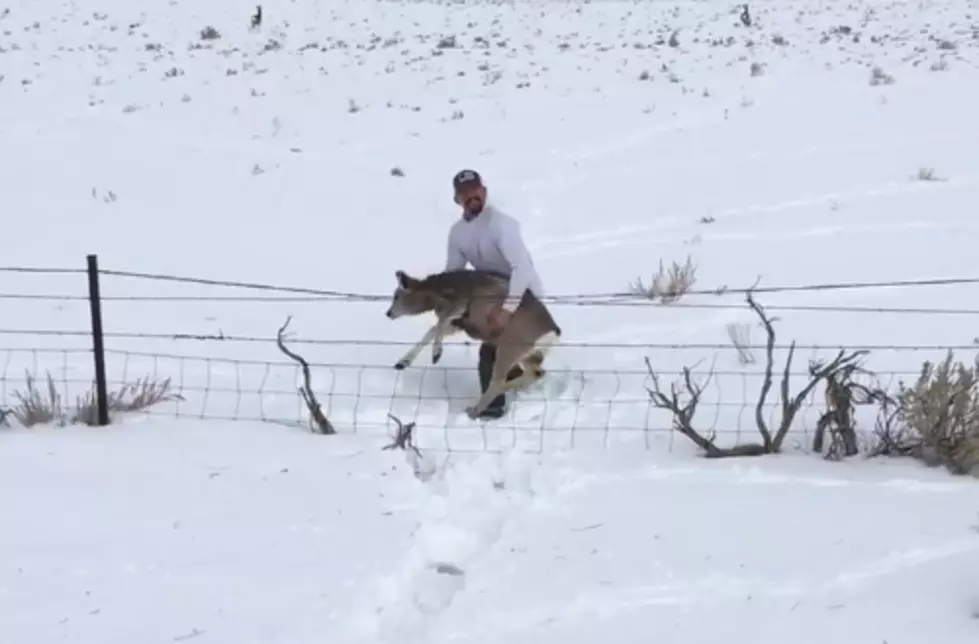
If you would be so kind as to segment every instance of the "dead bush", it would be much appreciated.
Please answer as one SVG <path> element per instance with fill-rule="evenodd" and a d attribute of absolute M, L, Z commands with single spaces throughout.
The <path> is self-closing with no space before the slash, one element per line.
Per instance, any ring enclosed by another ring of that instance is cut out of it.
<path fill-rule="evenodd" d="M 825 409 L 817 421 L 812 448 L 815 453 L 823 453 L 827 430 L 830 435 L 830 443 L 825 455 L 827 459 L 836 460 L 857 455 L 860 451 L 855 414 L 856 406 L 879 403 L 886 407 L 892 400 L 881 387 L 869 387 L 853 380 L 857 375 L 874 376 L 873 372 L 866 370 L 860 363 L 854 362 L 844 366 L 824 379 L 824 393 Z"/>
<path fill-rule="evenodd" d="M 97 425 L 98 407 L 94 386 L 81 396 L 76 398 L 74 405 L 66 405 L 50 372 L 46 374 L 46 384 L 39 388 L 34 375 L 26 373 L 24 390 L 16 390 L 13 395 L 16 402 L 6 415 L 13 416 L 22 427 L 51 424 L 61 427 L 71 424 Z M 148 377 L 137 380 L 131 384 L 124 384 L 117 390 L 108 392 L 108 406 L 110 414 L 140 412 L 158 404 L 183 399 L 179 394 L 172 392 L 170 379 L 156 381 Z"/>
<path fill-rule="evenodd" d="M 901 381 L 895 396 L 883 405 L 876 430 L 876 442 L 871 451 L 871 455 L 910 456 L 933 466 L 942 465 L 957 474 L 979 474 L 979 360 L 970 365 L 954 359 L 953 351 L 949 351 L 945 360 L 939 364 L 924 362 L 916 382 L 910 387 Z"/>
<path fill-rule="evenodd" d="M 647 286 L 639 277 L 634 283 L 630 284 L 630 293 L 664 304 L 669 304 L 676 301 L 690 290 L 696 282 L 696 266 L 689 255 L 683 265 L 673 261 L 668 271 L 660 259 L 658 272 L 653 276 L 651 282 Z"/>
<path fill-rule="evenodd" d="M 682 383 L 672 383 L 668 394 L 664 391 L 648 357 L 646 363 L 653 386 L 647 389 L 653 405 L 671 412 L 673 429 L 690 439 L 710 458 L 762 455 L 779 452 L 795 418 L 805 400 L 820 383 L 835 377 L 842 371 L 857 363 L 868 352 L 860 351 L 849 353 L 842 349 L 830 362 L 812 362 L 809 367 L 809 380 L 794 397 L 790 390 L 791 372 L 795 347 L 794 341 L 790 344 L 779 386 L 781 402 L 779 426 L 773 432 L 764 417 L 764 408 L 774 381 L 774 352 L 776 336 L 772 322 L 760 305 L 756 303 L 750 291 L 746 297 L 747 304 L 759 318 L 767 334 L 765 369 L 761 390 L 754 411 L 756 426 L 762 440 L 758 443 L 751 443 L 728 448 L 717 447 L 715 434 L 704 436 L 694 426 L 693 419 L 703 391 L 713 374 L 713 368 L 704 383 L 695 383 L 689 367 L 682 370 Z"/>

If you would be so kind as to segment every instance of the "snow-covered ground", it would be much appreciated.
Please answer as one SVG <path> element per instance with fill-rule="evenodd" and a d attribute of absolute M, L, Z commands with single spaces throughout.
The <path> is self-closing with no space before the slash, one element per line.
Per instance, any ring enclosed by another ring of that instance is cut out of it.
<path fill-rule="evenodd" d="M 457 215 L 449 179 L 462 166 L 482 171 L 494 200 L 518 218 L 551 296 L 617 294 L 664 262 L 694 258 L 699 289 L 762 287 L 974 277 L 979 181 L 979 2 L 762 2 L 750 4 L 752 26 L 743 26 L 736 5 L 717 2 L 401 2 L 310 0 L 265 4 L 261 28 L 249 30 L 251 6 L 169 0 L 10 0 L 0 4 L 0 207 L 6 219 L 2 266 L 83 268 L 85 253 L 98 253 L 101 268 L 378 295 L 358 301 L 105 275 L 102 279 L 110 381 L 171 376 L 185 400 L 105 429 L 4 430 L 0 441 L 0 642 L 144 643 L 591 642 L 920 644 L 974 642 L 979 635 L 979 505 L 976 482 L 899 461 L 828 463 L 803 452 L 747 461 L 704 462 L 647 401 L 644 356 L 669 379 L 684 365 L 716 366 L 698 418 L 729 443 L 750 438 L 759 364 L 743 367 L 728 344 L 726 325 L 755 322 L 739 295 L 691 295 L 669 308 L 619 301 L 617 306 L 552 305 L 565 336 L 554 362 L 570 373 L 564 392 L 528 391 L 495 427 L 470 423 L 460 410 L 476 394 L 475 347 L 454 343 L 434 368 L 427 352 L 404 374 L 390 368 L 429 320 L 388 321 L 383 314 L 397 268 L 419 275 L 442 268 L 447 228 Z M 906 347 L 873 350 L 867 364 L 895 382 L 954 346 L 962 359 L 975 355 L 978 283 L 767 293 L 758 298 L 777 317 L 778 343 L 799 342 L 798 370 L 844 346 Z M 85 275 L 2 272 L 2 404 L 9 405 L 26 372 L 50 373 L 71 401 L 91 378 Z M 289 314 L 301 345 L 341 436 L 315 436 L 297 428 L 296 372 L 270 340 Z M 423 482 L 401 451 L 386 451 L 389 412 L 417 424 Z M 818 405 L 800 417 L 789 446 L 806 446 Z M 172 339 L 175 334 L 239 339 Z M 17 296 L 70 295 L 60 301 Z"/>

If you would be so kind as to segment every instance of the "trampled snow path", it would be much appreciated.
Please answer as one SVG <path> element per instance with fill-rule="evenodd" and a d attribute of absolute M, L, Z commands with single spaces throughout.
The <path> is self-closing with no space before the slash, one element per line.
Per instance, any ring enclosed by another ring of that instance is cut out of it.
<path fill-rule="evenodd" d="M 678 466 L 652 465 L 627 455 L 613 468 L 600 467 L 587 475 L 570 464 L 580 460 L 571 455 L 562 484 L 533 511 L 514 520 L 519 524 L 480 565 L 496 571 L 508 581 L 504 587 L 479 585 L 443 614 L 429 641 L 489 644 L 502 638 L 522 644 L 543 639 L 585 644 L 613 628 L 622 641 L 639 642 L 654 638 L 691 642 L 750 636 L 756 643 L 846 641 L 926 642 L 928 637 L 966 644 L 979 593 L 971 583 L 971 571 L 979 558 L 979 513 L 941 529 L 928 528 L 929 508 L 969 507 L 974 485 L 935 477 L 914 480 L 887 468 L 870 468 L 851 478 L 841 478 L 823 464 L 786 457 L 795 464 Z M 946 605 L 918 614 L 895 614 L 887 601 L 904 601 L 932 583 L 936 574 L 945 575 L 947 586 L 938 591 Z M 857 499 L 878 509 L 873 517 L 836 519 L 843 498 Z M 798 507 L 780 506 L 779 516 L 771 515 L 765 499 L 798 498 Z M 841 615 L 867 612 L 867 623 L 857 626 Z M 507 590 L 531 585 L 538 590 L 514 596 Z M 803 631 L 798 627 L 802 615 L 815 621 Z M 618 531 L 627 528 L 636 531 L 625 539 Z M 680 629 L 677 615 L 691 616 Z M 616 507 L 606 507 L 614 489 Z M 911 531 L 897 532 L 904 523 Z"/>
<path fill-rule="evenodd" d="M 444 458 L 428 480 L 418 482 L 419 509 L 416 513 L 417 526 L 412 532 L 408 544 L 397 544 L 404 552 L 400 563 L 391 573 L 370 582 L 371 591 L 354 610 L 350 623 L 350 632 L 357 641 L 383 643 L 422 643 L 430 641 L 429 630 L 441 614 L 478 574 L 476 565 L 497 543 L 510 520 L 533 503 L 542 482 L 533 469 L 532 460 L 525 455 L 513 453 L 472 457 Z"/>

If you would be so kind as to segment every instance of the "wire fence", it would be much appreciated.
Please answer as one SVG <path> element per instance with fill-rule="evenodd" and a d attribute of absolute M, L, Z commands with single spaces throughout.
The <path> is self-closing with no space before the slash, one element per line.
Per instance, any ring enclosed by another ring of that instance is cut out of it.
<path fill-rule="evenodd" d="M 421 448 L 451 451 L 484 451 L 517 447 L 538 452 L 587 445 L 605 446 L 625 442 L 673 449 L 675 439 L 670 413 L 652 406 L 647 390 L 652 383 L 646 369 L 570 369 L 551 372 L 541 384 L 515 394 L 510 414 L 491 424 L 468 421 L 463 412 L 480 394 L 474 368 L 422 366 L 398 372 L 389 365 L 311 363 L 314 389 L 328 417 L 340 433 L 383 437 L 393 433 L 392 417 L 417 424 L 416 444 Z M 106 349 L 106 384 L 111 393 L 144 378 L 154 382 L 169 381 L 170 391 L 180 397 L 142 411 L 151 418 L 265 422 L 300 428 L 309 427 L 309 413 L 296 388 L 303 379 L 297 364 L 283 360 L 253 360 Z M 92 390 L 91 351 L 80 349 L 29 349 L 1 348 L 0 394 L 9 410 L 27 390 L 27 380 L 32 377 L 45 394 L 50 384 L 69 405 Z M 719 436 L 719 443 L 734 444 L 758 439 L 753 417 L 763 376 L 763 369 L 713 370 L 694 423 L 702 432 Z M 796 420 L 791 436 L 801 444 L 808 444 L 820 412 L 818 392 L 812 393 Z M 885 387 L 915 375 L 913 371 L 877 373 Z M 765 407 L 766 417 L 774 424 L 778 416 L 778 399 L 772 398 Z M 802 369 L 792 372 L 795 391 L 805 383 L 808 374 Z M 677 370 L 657 372 L 667 382 L 682 376 Z M 707 367 L 694 372 L 696 379 L 707 380 Z"/>
<path fill-rule="evenodd" d="M 392 436 L 392 417 L 417 424 L 415 443 L 420 447 L 450 451 L 486 451 L 517 447 L 533 451 L 573 448 L 587 443 L 603 447 L 622 442 L 673 449 L 676 439 L 669 413 L 652 405 L 647 387 L 652 383 L 641 356 L 650 357 L 662 382 L 679 379 L 682 367 L 700 361 L 694 377 L 706 378 L 705 353 L 726 356 L 719 367 L 715 362 L 694 423 L 701 432 L 718 435 L 718 443 L 733 444 L 756 440 L 754 413 L 765 365 L 742 361 L 745 351 L 764 351 L 764 344 L 652 342 L 562 342 L 561 348 L 593 352 L 628 351 L 629 360 L 602 367 L 591 361 L 570 359 L 550 366 L 545 380 L 515 395 L 511 414 L 490 424 L 469 421 L 463 410 L 479 396 L 478 380 L 472 359 L 393 370 L 393 363 L 410 341 L 319 337 L 294 337 L 287 343 L 307 346 L 314 390 L 340 434 Z M 95 342 L 92 328 L 24 327 L 0 329 L 6 339 L 46 338 L 59 346 L 19 346 L 12 342 L 0 350 L 0 408 L 15 408 L 31 377 L 52 388 L 69 404 L 89 392 L 100 377 L 94 353 L 101 356 L 104 385 L 110 393 L 143 378 L 168 382 L 177 399 L 146 409 L 148 417 L 277 423 L 292 427 L 308 427 L 308 411 L 296 387 L 303 381 L 297 363 L 279 357 L 274 332 L 266 336 L 194 331 L 169 332 L 105 330 Z M 281 293 L 288 296 L 157 295 L 149 294 L 92 297 L 92 293 L 0 293 L 0 300 L 88 301 L 94 317 L 103 301 L 170 302 L 183 300 L 214 303 L 231 300 L 271 304 L 296 301 L 373 302 L 390 300 L 390 296 L 111 270 L 96 270 L 95 281 L 110 277 L 150 283 L 166 282 Z M 977 351 L 975 343 L 890 344 L 856 343 L 847 347 L 904 356 L 875 376 L 886 388 L 917 376 L 920 362 L 949 351 Z M 755 288 L 754 292 L 813 291 L 979 285 L 979 278 L 945 278 L 922 280 Z M 664 308 L 623 292 L 547 297 L 549 303 L 596 307 L 628 305 Z M 796 419 L 789 439 L 807 445 L 821 411 L 821 390 L 815 390 Z M 828 357 L 841 348 L 804 343 L 796 346 L 796 366 L 791 375 L 793 391 L 802 387 L 807 379 L 806 360 Z M 963 315 L 979 315 L 979 309 L 834 307 L 849 312 Z M 0 267 L 2 274 L 93 276 L 84 269 Z M 781 373 L 789 343 L 775 343 L 777 378 Z M 751 289 L 706 289 L 699 292 L 718 297 L 746 292 Z M 772 421 L 778 416 L 777 400 L 770 400 L 764 411 Z M 831 311 L 833 307 L 791 306 L 799 311 Z M 159 350 L 161 343 L 186 349 Z M 243 345 L 255 345 L 250 355 L 243 354 Z M 145 320 L 154 319 L 153 309 L 144 310 Z M 357 349 L 375 351 L 373 360 Z M 790 307 L 766 306 L 766 310 L 786 310 Z"/>
<path fill-rule="evenodd" d="M 286 294 L 290 296 L 147 295 L 101 296 L 104 301 L 172 302 L 177 301 L 233 301 L 266 303 L 340 301 L 346 303 L 376 303 L 390 300 L 390 293 L 367 293 L 261 283 L 132 271 L 99 269 L 99 276 L 127 278 L 151 282 L 218 287 Z M 732 295 L 843 291 L 948 286 L 979 285 L 979 277 L 945 277 L 909 280 L 836 282 L 815 284 L 737 287 L 722 286 L 687 290 L 685 296 L 703 295 L 720 297 Z M 546 303 L 556 305 L 605 307 L 622 306 L 651 307 L 649 299 L 633 291 L 617 291 L 604 293 L 547 295 L 539 298 Z M 979 308 L 862 307 L 858 306 L 802 306 L 789 307 L 766 307 L 772 310 L 788 310 L 837 312 L 846 311 L 874 313 L 881 312 L 952 315 L 979 315 Z M 86 269 L 0 266 L 0 273 L 46 275 L 86 275 Z M 87 301 L 89 297 L 83 294 L 0 293 L 0 299 L 66 301 Z M 743 308 L 742 304 L 672 302 L 670 308 Z"/>

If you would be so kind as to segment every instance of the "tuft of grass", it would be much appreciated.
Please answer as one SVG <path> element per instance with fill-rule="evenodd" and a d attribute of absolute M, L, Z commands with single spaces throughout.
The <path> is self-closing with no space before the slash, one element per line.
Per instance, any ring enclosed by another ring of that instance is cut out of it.
<path fill-rule="evenodd" d="M 629 286 L 629 290 L 631 294 L 640 296 L 664 304 L 670 304 L 678 300 L 690 290 L 696 282 L 696 266 L 689 255 L 683 265 L 674 261 L 667 270 L 660 259 L 658 272 L 654 274 L 648 286 L 639 278 Z"/>
<path fill-rule="evenodd" d="M 923 181 L 927 182 L 936 181 L 943 181 L 943 179 L 935 174 L 934 168 L 928 167 L 921 167 L 918 171 L 916 177 L 918 181 Z"/>
<path fill-rule="evenodd" d="M 871 77 L 869 83 L 871 86 L 890 85 L 895 83 L 895 78 L 892 76 L 886 73 L 879 67 L 874 67 L 871 71 Z"/>
<path fill-rule="evenodd" d="M 96 425 L 98 418 L 97 398 L 94 386 L 81 396 L 77 397 L 73 405 L 66 404 L 58 390 L 54 379 L 48 371 L 44 385 L 39 385 L 32 374 L 26 373 L 24 390 L 15 390 L 13 395 L 16 402 L 4 415 L 14 417 L 20 425 L 27 428 L 39 425 L 52 424 L 59 427 L 75 424 Z M 159 381 L 146 377 L 129 384 L 124 384 L 116 390 L 108 392 L 108 406 L 110 414 L 142 412 L 158 404 L 180 400 L 184 398 L 171 390 L 171 382 L 169 378 Z"/>
<path fill-rule="evenodd" d="M 739 362 L 743 367 L 755 363 L 755 358 L 750 346 L 750 335 L 751 327 L 746 323 L 729 323 L 726 327 L 730 341 L 737 351 Z"/>

